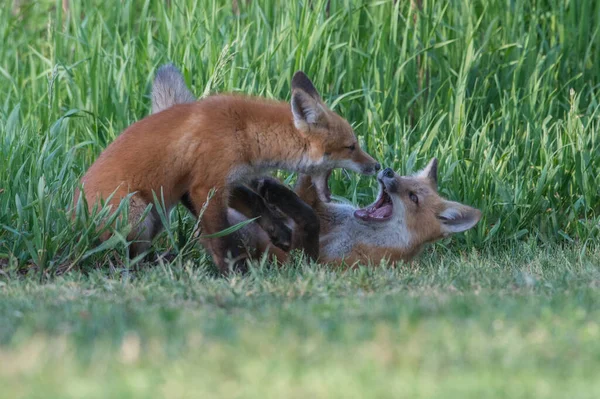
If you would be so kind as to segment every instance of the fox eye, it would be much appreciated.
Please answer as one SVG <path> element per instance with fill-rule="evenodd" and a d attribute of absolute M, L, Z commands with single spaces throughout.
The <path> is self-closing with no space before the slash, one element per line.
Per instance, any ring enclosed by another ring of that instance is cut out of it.
<path fill-rule="evenodd" d="M 354 151 L 356 148 L 356 144 L 352 144 L 352 145 L 345 147 L 351 151 Z"/>
<path fill-rule="evenodd" d="M 411 192 L 410 191 L 409 196 L 410 200 L 416 204 L 417 206 L 418 204 L 418 197 L 415 193 Z"/>

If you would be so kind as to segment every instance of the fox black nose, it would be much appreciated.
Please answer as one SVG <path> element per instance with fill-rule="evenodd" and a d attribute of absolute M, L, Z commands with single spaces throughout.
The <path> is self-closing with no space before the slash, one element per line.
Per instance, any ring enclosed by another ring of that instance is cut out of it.
<path fill-rule="evenodd" d="M 376 172 L 380 170 L 381 168 L 381 167 L 380 163 L 376 163 L 375 166 L 375 170 Z"/>
<path fill-rule="evenodd" d="M 389 178 L 393 178 L 394 176 L 394 171 L 390 168 L 385 168 L 383 172 L 383 176 Z"/>

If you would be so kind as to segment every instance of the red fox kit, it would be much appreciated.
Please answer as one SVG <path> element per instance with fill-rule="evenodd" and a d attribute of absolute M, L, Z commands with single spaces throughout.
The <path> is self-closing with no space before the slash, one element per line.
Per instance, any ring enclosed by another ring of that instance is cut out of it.
<path fill-rule="evenodd" d="M 379 173 L 378 178 L 380 188 L 378 197 L 372 204 L 364 208 L 357 208 L 346 204 L 325 203 L 320 200 L 309 176 L 300 176 L 296 188 L 297 195 L 273 178 L 261 178 L 253 182 L 253 187 L 262 200 L 277 206 L 290 217 L 289 223 L 294 229 L 291 249 L 304 249 L 313 260 L 317 253 L 321 262 L 353 266 L 359 263 L 378 263 L 383 259 L 394 261 L 409 261 L 420 252 L 424 245 L 449 235 L 470 229 L 479 221 L 481 214 L 479 210 L 440 197 L 437 191 L 437 160 L 433 159 L 424 170 L 412 176 L 398 176 L 390 167 Z M 279 262 L 286 262 L 289 253 L 269 241 L 269 236 L 256 225 L 250 224 L 242 230 L 249 246 L 256 250 L 256 257 L 267 251 L 276 256 Z M 243 221 L 244 217 L 238 217 L 235 222 Z M 310 221 L 316 217 L 319 222 Z M 319 237 L 317 245 L 315 237 Z"/>
<path fill-rule="evenodd" d="M 268 202 L 280 203 L 282 198 L 286 198 L 286 212 L 299 213 L 310 219 L 310 213 L 303 210 L 308 204 L 313 207 L 319 220 L 320 230 L 319 247 L 320 261 L 332 264 L 353 266 L 359 263 L 378 263 L 383 259 L 393 261 L 409 261 L 420 252 L 424 245 L 438 240 L 451 234 L 465 231 L 475 226 L 481 216 L 481 212 L 474 208 L 442 198 L 437 191 L 437 159 L 433 158 L 425 169 L 413 176 L 398 176 L 390 167 L 377 174 L 380 187 L 378 198 L 366 208 L 357 208 L 350 205 L 321 202 L 309 175 L 301 175 L 296 186 L 297 200 L 288 194 L 290 190 L 272 178 L 259 178 L 255 184 L 257 193 Z M 256 226 L 248 225 L 245 232 L 251 245 L 257 249 L 259 257 L 267 250 L 276 256 L 279 262 L 286 262 L 289 253 L 270 244 L 268 236 Z M 314 253 L 309 238 L 316 236 L 314 230 L 306 229 L 306 225 L 296 224 L 292 249 L 308 249 Z M 292 218 L 295 223 L 299 218 Z"/>
<path fill-rule="evenodd" d="M 451 234 L 465 231 L 475 226 L 480 219 L 482 213 L 474 208 L 442 198 L 437 191 L 437 159 L 433 158 L 425 169 L 412 176 L 399 176 L 389 167 L 378 173 L 379 194 L 375 202 L 364 208 L 356 208 L 350 205 L 321 202 L 309 176 L 301 176 L 297 184 L 296 191 L 301 198 L 314 208 L 320 220 L 320 260 L 340 264 L 344 260 L 347 265 L 372 262 L 377 263 L 383 259 L 408 261 L 421 251 L 424 245 L 438 240 Z"/>
<path fill-rule="evenodd" d="M 197 214 L 212 189 L 216 190 L 205 211 L 201 223 L 203 235 L 216 233 L 229 226 L 227 212 L 231 187 L 265 171 L 277 168 L 318 175 L 333 168 L 343 167 L 365 174 L 375 174 L 380 168 L 379 164 L 359 147 L 354 133 L 348 122 L 326 107 L 310 80 L 303 72 L 296 72 L 291 83 L 291 104 L 259 98 L 234 95 L 213 95 L 192 104 L 190 97 L 183 103 L 161 110 L 161 99 L 169 99 L 169 93 L 160 93 L 161 87 L 172 90 L 174 86 L 155 84 L 153 109 L 157 112 L 130 126 L 103 152 L 82 178 L 83 191 L 90 208 L 99 200 L 106 200 L 112 194 L 110 205 L 115 206 L 129 194 L 133 193 L 129 206 L 129 220 L 133 223 L 139 220 L 147 206 L 153 202 L 153 193 L 163 198 L 168 210 L 181 200 Z M 130 249 L 134 255 L 145 251 L 162 226 L 157 212 L 154 208 L 141 223 L 137 224 L 128 239 L 137 239 Z M 205 245 L 222 271 L 227 271 L 226 256 L 238 257 L 239 251 L 234 234 L 220 238 L 203 239 Z M 182 84 L 181 76 L 173 66 L 166 66 L 157 75 L 157 80 L 165 79 Z M 317 180 L 315 193 L 323 200 L 327 200 L 326 185 Z M 183 92 L 174 92 L 173 97 Z"/>

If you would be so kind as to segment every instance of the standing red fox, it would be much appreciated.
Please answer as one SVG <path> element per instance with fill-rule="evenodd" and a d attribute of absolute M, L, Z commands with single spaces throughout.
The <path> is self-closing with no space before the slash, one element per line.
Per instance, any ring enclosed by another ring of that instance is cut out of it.
<path fill-rule="evenodd" d="M 327 200 L 325 171 L 341 166 L 365 174 L 375 174 L 381 166 L 359 147 L 356 137 L 348 122 L 326 107 L 312 83 L 304 73 L 299 70 L 291 81 L 291 104 L 261 98 L 233 95 L 214 95 L 193 103 L 183 103 L 161 110 L 161 100 L 168 102 L 170 94 L 181 97 L 181 93 L 168 91 L 182 86 L 165 86 L 166 92 L 153 92 L 155 113 L 130 126 L 101 154 L 82 179 L 83 192 L 90 208 L 100 200 L 106 200 L 114 193 L 109 202 L 115 208 L 128 194 L 133 194 L 129 206 L 129 221 L 135 226 L 128 239 L 136 239 L 130 250 L 135 255 L 145 251 L 162 226 L 157 212 L 154 207 L 142 222 L 137 224 L 148 205 L 153 202 L 153 193 L 159 198 L 163 197 L 168 210 L 184 197 L 187 206 L 197 213 L 206 201 L 212 188 L 216 190 L 207 207 L 201 221 L 203 234 L 214 234 L 228 227 L 227 213 L 230 189 L 234 184 L 276 168 L 320 176 L 317 193 L 322 199 Z M 227 270 L 226 257 L 228 253 L 234 258 L 238 256 L 239 250 L 233 234 L 222 238 L 205 239 L 204 243 L 221 271 Z M 181 76 L 173 66 L 166 66 L 158 73 L 163 75 L 161 80 L 182 83 Z"/>

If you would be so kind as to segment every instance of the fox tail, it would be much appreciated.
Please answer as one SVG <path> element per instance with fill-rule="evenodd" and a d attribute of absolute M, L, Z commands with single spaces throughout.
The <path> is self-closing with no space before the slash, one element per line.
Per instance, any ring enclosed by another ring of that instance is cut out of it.
<path fill-rule="evenodd" d="M 152 113 L 157 113 L 177 104 L 195 102 L 196 98 L 187 86 L 181 73 L 173 64 L 166 64 L 159 68 L 154 79 L 152 87 Z"/>

